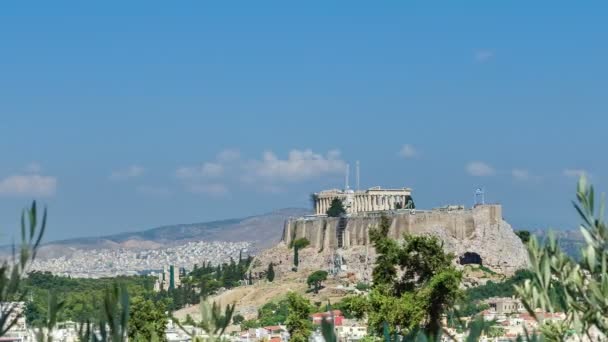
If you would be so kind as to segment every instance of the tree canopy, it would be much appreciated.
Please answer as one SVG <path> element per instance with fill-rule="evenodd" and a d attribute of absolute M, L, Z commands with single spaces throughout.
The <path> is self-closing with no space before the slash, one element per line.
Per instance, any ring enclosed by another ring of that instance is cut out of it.
<path fill-rule="evenodd" d="M 272 262 L 270 263 L 269 263 L 267 272 L 266 276 L 268 281 L 271 282 L 274 280 L 275 276 L 274 267 Z"/>
<path fill-rule="evenodd" d="M 295 292 L 291 292 L 287 294 L 288 314 L 285 323 L 290 334 L 290 341 L 297 342 L 307 342 L 311 333 L 310 328 L 310 322 L 309 317 L 311 313 L 311 306 L 308 300 Z"/>
<path fill-rule="evenodd" d="M 153 339 L 160 341 L 166 341 L 165 331 L 168 320 L 165 314 L 166 307 L 163 301 L 153 302 L 147 298 L 147 300 L 142 297 L 135 297 L 131 299 L 129 321 L 128 320 L 129 328 L 128 335 L 130 340 L 135 341 L 152 341 Z"/>
<path fill-rule="evenodd" d="M 326 213 L 328 217 L 339 217 L 345 214 L 347 212 L 346 211 L 343 204 L 341 200 L 337 198 L 334 198 L 331 203 Z"/>
<path fill-rule="evenodd" d="M 386 323 L 391 333 L 398 333 L 404 336 L 415 333 L 422 328 L 430 338 L 437 336 L 441 328 L 440 322 L 442 314 L 453 305 L 460 294 L 461 273 L 450 264 L 454 256 L 444 252 L 441 242 L 436 237 L 404 235 L 404 242 L 400 243 L 388 236 L 390 225 L 389 218 L 382 216 L 379 227 L 370 230 L 370 239 L 378 254 L 372 275 L 373 285 L 367 303 L 359 301 L 354 303 L 360 306 L 354 312 L 363 310 L 367 313 L 369 325 L 378 335 L 382 334 Z M 398 269 L 402 271 L 402 276 L 398 277 Z"/>
<path fill-rule="evenodd" d="M 315 293 L 319 293 L 318 292 L 322 285 L 322 282 L 326 280 L 328 275 L 328 272 L 323 270 L 318 270 L 309 275 L 307 279 L 307 283 L 309 287 L 312 287 Z"/>

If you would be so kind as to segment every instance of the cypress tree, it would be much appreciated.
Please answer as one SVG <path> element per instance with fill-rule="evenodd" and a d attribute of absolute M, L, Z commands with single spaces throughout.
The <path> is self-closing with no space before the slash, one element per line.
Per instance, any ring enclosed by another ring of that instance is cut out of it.
<path fill-rule="evenodd" d="M 299 265 L 299 257 L 298 248 L 296 245 L 294 248 L 294 266 L 297 268 Z"/>
<path fill-rule="evenodd" d="M 275 273 L 273 267 L 273 263 L 271 262 L 268 267 L 267 276 L 267 280 L 272 283 L 275 277 Z"/>

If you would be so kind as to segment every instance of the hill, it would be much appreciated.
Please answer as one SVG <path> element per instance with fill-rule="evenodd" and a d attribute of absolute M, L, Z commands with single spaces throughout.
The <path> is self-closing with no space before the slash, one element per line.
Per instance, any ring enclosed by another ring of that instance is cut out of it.
<path fill-rule="evenodd" d="M 76 249 L 113 249 L 118 248 L 141 249 L 151 249 L 186 243 L 190 241 L 247 241 L 252 243 L 254 247 L 254 252 L 263 249 L 273 246 L 280 240 L 284 223 L 287 218 L 308 214 L 309 210 L 298 208 L 286 208 L 263 214 L 254 216 L 199 223 L 177 224 L 158 227 L 141 231 L 116 234 L 107 236 L 76 238 L 51 242 L 44 244 L 40 251 L 39 256 L 43 258 L 66 256 Z"/>

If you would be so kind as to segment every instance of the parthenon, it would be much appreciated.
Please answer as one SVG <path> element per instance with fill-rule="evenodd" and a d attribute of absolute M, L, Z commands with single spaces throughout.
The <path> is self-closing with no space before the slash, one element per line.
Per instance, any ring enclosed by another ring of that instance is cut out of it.
<path fill-rule="evenodd" d="M 411 188 L 391 189 L 383 189 L 379 187 L 373 187 L 366 190 L 358 191 L 354 191 L 350 189 L 342 190 L 337 189 L 329 190 L 325 190 L 314 194 L 315 202 L 315 215 L 325 215 L 330 206 L 333 199 L 337 198 L 341 200 L 348 214 L 354 214 L 362 212 L 389 210 L 395 209 L 398 207 L 405 208 L 407 203 L 411 198 Z"/>

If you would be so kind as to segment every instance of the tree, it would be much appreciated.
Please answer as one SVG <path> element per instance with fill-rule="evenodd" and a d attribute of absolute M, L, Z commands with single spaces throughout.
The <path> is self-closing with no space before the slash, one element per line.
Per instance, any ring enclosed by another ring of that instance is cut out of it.
<path fill-rule="evenodd" d="M 387 329 L 390 334 L 398 333 L 405 336 L 410 336 L 422 329 L 432 341 L 436 339 L 441 329 L 440 320 L 445 311 L 452 306 L 460 293 L 459 287 L 462 274 L 451 265 L 454 256 L 443 251 L 442 243 L 435 237 L 405 235 L 403 244 L 388 236 L 390 221 L 382 215 L 379 227 L 371 230 L 369 234 L 377 253 L 377 259 L 372 273 L 373 286 L 366 304 L 357 303 L 358 307 L 363 307 L 366 311 L 370 328 L 378 335 L 382 335 Z M 398 267 L 402 272 L 402 276 L 398 278 Z"/>
<path fill-rule="evenodd" d="M 329 312 L 330 317 L 324 317 L 321 323 L 321 330 L 323 338 L 325 342 L 337 342 L 337 339 L 335 327 L 335 320 L 331 306 L 331 304 L 328 299 L 327 310 L 325 311 Z"/>
<path fill-rule="evenodd" d="M 159 341 L 166 341 L 165 331 L 168 320 L 165 314 L 166 307 L 164 302 L 160 301 L 155 303 L 150 300 L 146 300 L 142 297 L 133 297 L 130 304 L 130 313 L 128 323 L 128 332 L 129 340 L 136 341 L 151 341 L 155 339 Z"/>
<path fill-rule="evenodd" d="M 533 235 L 527 245 L 533 274 L 532 279 L 527 279 L 523 285 L 515 287 L 529 313 L 539 321 L 543 317 L 538 317 L 535 309 L 539 308 L 549 312 L 555 312 L 558 306 L 566 308 L 566 318 L 562 321 L 542 324 L 540 328 L 544 338 L 551 341 L 565 340 L 567 335 L 573 332 L 580 336 L 588 336 L 590 340 L 596 340 L 589 335 L 595 328 L 608 337 L 608 306 L 606 302 L 608 295 L 608 228 L 604 220 L 605 203 L 603 199 L 597 208 L 593 186 L 588 185 L 585 177 L 580 178 L 577 188 L 577 201 L 574 205 L 582 221 L 580 229 L 586 244 L 581 248 L 582 256 L 581 260 L 576 260 L 562 251 L 553 234 L 541 245 Z M 557 289 L 560 295 L 551 295 Z"/>
<path fill-rule="evenodd" d="M 307 283 L 309 287 L 312 287 L 315 293 L 318 293 L 319 289 L 321 288 L 322 282 L 326 280 L 328 275 L 328 272 L 323 270 L 318 270 L 309 275 L 307 279 Z"/>
<path fill-rule="evenodd" d="M 392 282 L 397 273 L 396 268 L 399 256 L 398 255 L 399 246 L 395 240 L 388 237 L 388 233 L 390 228 L 390 220 L 383 214 L 380 219 L 380 223 L 379 227 L 370 229 L 369 234 L 370 240 L 374 245 L 377 255 L 375 265 L 372 271 L 372 277 L 374 286 L 386 285 Z"/>
<path fill-rule="evenodd" d="M 310 241 L 306 238 L 302 237 L 304 238 L 299 238 L 292 241 L 291 247 L 298 247 L 296 248 L 301 249 L 305 248 L 310 245 Z"/>
<path fill-rule="evenodd" d="M 518 230 L 520 231 L 516 231 L 515 233 L 521 240 L 524 244 L 527 244 L 529 242 L 531 235 L 532 234 L 528 231 L 524 230 Z"/>
<path fill-rule="evenodd" d="M 285 322 L 290 336 L 290 341 L 297 342 L 307 342 L 311 332 L 309 326 L 310 324 L 309 317 L 311 313 L 311 306 L 308 300 L 296 293 L 292 292 L 287 294 L 288 312 L 287 318 Z"/>
<path fill-rule="evenodd" d="M 294 261 L 294 268 L 295 266 L 296 270 L 299 265 L 299 249 L 298 247 L 294 247 L 294 258 L 293 263 Z"/>
<path fill-rule="evenodd" d="M 331 203 L 326 213 L 328 217 L 339 217 L 345 214 L 347 212 L 346 211 L 341 200 L 337 198 L 334 198 Z"/>
<path fill-rule="evenodd" d="M 273 262 L 269 263 L 267 273 L 267 279 L 270 283 L 271 282 L 274 280 L 275 276 L 274 268 L 273 267 Z"/>

